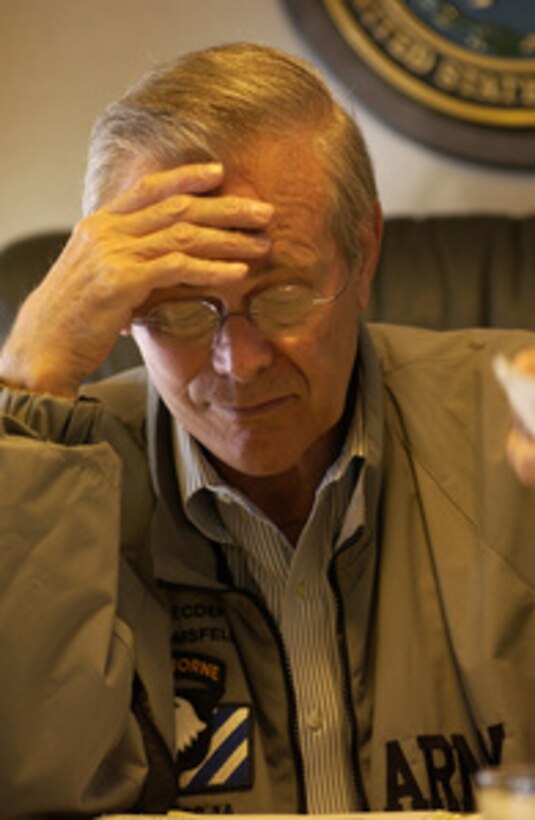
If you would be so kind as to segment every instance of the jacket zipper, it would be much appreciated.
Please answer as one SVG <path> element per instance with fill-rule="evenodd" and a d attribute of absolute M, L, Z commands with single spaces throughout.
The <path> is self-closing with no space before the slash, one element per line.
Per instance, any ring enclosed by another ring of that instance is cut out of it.
<path fill-rule="evenodd" d="M 241 588 L 228 591 L 223 591 L 222 595 L 239 593 L 251 600 L 262 616 L 271 631 L 280 654 L 288 701 L 289 723 L 289 735 L 295 764 L 298 795 L 298 806 L 296 812 L 300 814 L 307 814 L 307 803 L 305 783 L 304 765 L 299 740 L 299 736 L 296 701 L 291 670 L 280 632 L 270 612 L 256 596 L 247 590 Z"/>
<path fill-rule="evenodd" d="M 221 590 L 221 595 L 234 594 L 239 594 L 248 598 L 258 610 L 271 631 L 280 655 L 288 702 L 289 722 L 289 735 L 295 764 L 298 795 L 298 801 L 297 814 L 307 814 L 307 802 L 305 782 L 304 764 L 300 747 L 296 700 L 290 665 L 279 628 L 263 601 L 247 589 L 233 587 Z M 227 562 L 222 550 L 218 544 L 211 542 L 216 555 L 218 579 L 229 587 L 232 587 L 233 579 Z"/>
<path fill-rule="evenodd" d="M 351 755 L 353 764 L 352 769 L 353 778 L 359 811 L 369 811 L 369 804 L 366 794 L 360 766 L 359 749 L 359 734 L 357 718 L 351 694 L 347 645 L 344 627 L 343 604 L 335 568 L 335 559 L 332 557 L 328 572 L 328 576 L 334 596 L 336 611 L 336 633 L 338 653 L 341 665 L 343 698 L 347 714 L 349 718 L 351 727 Z M 336 553 L 337 557 L 363 534 L 364 527 L 360 526 L 354 535 L 345 541 Z"/>

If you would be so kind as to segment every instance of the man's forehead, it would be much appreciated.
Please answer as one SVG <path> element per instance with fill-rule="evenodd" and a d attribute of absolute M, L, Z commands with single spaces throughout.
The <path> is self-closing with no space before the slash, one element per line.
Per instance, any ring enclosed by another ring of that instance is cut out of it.
<path fill-rule="evenodd" d="M 327 186 L 324 172 L 309 141 L 283 140 L 260 141 L 255 152 L 250 151 L 241 159 L 238 168 L 235 164 L 228 170 L 221 188 L 221 193 L 260 199 L 273 205 L 275 210 L 267 231 L 274 241 L 274 255 L 281 258 L 296 254 L 305 257 L 305 264 L 310 262 L 310 254 L 317 251 L 317 245 L 326 239 Z"/>
<path fill-rule="evenodd" d="M 251 196 L 253 191 L 258 198 L 275 200 L 274 204 L 314 213 L 324 208 L 326 201 L 327 182 L 325 172 L 318 158 L 311 139 L 303 136 L 277 138 L 267 137 L 260 138 L 234 162 L 228 168 L 222 190 Z"/>
<path fill-rule="evenodd" d="M 329 261 L 336 252 L 331 232 L 328 228 L 326 216 L 327 188 L 325 172 L 315 153 L 312 139 L 307 136 L 259 137 L 236 159 L 224 165 L 225 173 L 223 183 L 213 194 L 239 196 L 270 202 L 275 206 L 275 211 L 267 232 L 273 240 L 270 261 L 275 267 L 295 267 L 308 268 L 322 261 Z M 122 168 L 118 188 L 123 190 L 145 175 L 171 170 L 145 152 L 129 159 Z"/>

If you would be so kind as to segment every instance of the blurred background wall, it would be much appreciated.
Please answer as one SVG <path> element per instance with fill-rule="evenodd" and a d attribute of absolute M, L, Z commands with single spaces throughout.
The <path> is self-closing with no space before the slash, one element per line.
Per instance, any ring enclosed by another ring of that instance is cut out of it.
<path fill-rule="evenodd" d="M 312 60 L 316 59 L 292 24 L 281 0 L 0 0 L 0 244 L 27 233 L 71 226 L 78 217 L 88 135 L 93 120 L 107 102 L 119 94 L 147 68 L 183 52 L 223 42 L 248 40 L 269 44 Z M 471 164 L 432 151 L 394 131 L 366 111 L 326 72 L 327 77 L 344 104 L 358 116 L 370 145 L 387 214 L 494 212 L 521 214 L 535 211 L 535 172 L 512 172 Z"/>

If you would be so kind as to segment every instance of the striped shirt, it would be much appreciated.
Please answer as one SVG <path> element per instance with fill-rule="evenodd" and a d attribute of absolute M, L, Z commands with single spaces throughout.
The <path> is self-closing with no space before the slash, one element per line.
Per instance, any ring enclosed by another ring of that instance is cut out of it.
<path fill-rule="evenodd" d="M 295 547 L 259 509 L 241 493 L 222 481 L 198 444 L 178 424 L 174 424 L 174 445 L 180 491 L 186 512 L 193 524 L 212 540 L 221 544 L 236 585 L 260 596 L 280 630 L 295 691 L 299 737 L 304 766 L 308 813 L 340 813 L 357 810 L 357 802 L 350 760 L 350 732 L 348 716 L 344 706 L 342 676 L 336 641 L 336 604 L 326 571 L 333 553 L 343 541 L 345 512 L 358 479 L 360 498 L 362 483 L 358 478 L 362 455 L 362 434 L 360 428 L 360 414 L 358 412 L 339 457 L 327 471 L 317 491 L 312 511 Z M 356 521 L 363 518 L 362 501 Z M 352 514 L 352 532 L 356 526 Z"/>

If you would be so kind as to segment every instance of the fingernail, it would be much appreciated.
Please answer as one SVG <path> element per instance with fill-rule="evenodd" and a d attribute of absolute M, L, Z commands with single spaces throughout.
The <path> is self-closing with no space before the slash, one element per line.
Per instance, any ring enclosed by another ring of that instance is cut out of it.
<path fill-rule="evenodd" d="M 254 238 L 255 245 L 258 249 L 263 251 L 268 250 L 271 246 L 272 242 L 270 238 L 266 236 L 258 236 Z"/>
<path fill-rule="evenodd" d="M 251 208 L 253 215 L 262 218 L 267 218 L 272 216 L 274 211 L 274 207 L 270 203 L 264 202 L 256 202 L 252 204 Z"/>
<path fill-rule="evenodd" d="M 223 167 L 222 163 L 218 162 L 210 162 L 202 166 L 204 173 L 208 176 L 219 176 L 223 171 Z"/>
<path fill-rule="evenodd" d="M 248 272 L 249 268 L 248 264 L 240 262 L 229 262 L 226 267 L 228 272 L 232 274 L 239 275 L 245 274 Z"/>

